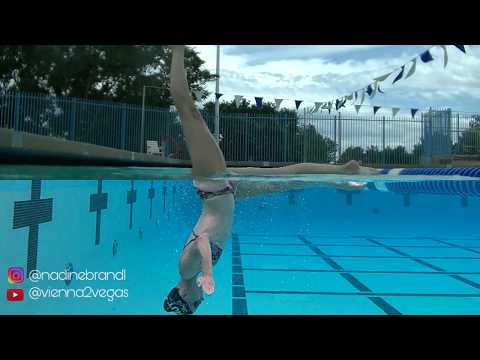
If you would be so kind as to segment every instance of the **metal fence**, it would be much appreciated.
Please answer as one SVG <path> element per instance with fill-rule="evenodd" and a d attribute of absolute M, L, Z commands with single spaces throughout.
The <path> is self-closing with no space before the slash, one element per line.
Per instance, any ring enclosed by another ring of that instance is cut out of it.
<path fill-rule="evenodd" d="M 241 161 L 282 163 L 319 162 L 342 163 L 352 159 L 359 160 L 371 165 L 390 165 L 397 164 L 410 165 L 431 163 L 437 157 L 450 157 L 456 155 L 480 155 L 480 115 L 446 110 L 431 110 L 417 113 L 415 117 L 395 117 L 380 115 L 365 115 L 340 112 L 310 114 L 306 109 L 295 114 L 268 114 L 220 113 L 220 132 L 223 137 L 221 146 L 227 161 Z M 134 105 L 20 93 L 8 93 L 0 97 L 0 127 L 11 128 L 21 131 L 138 152 L 146 152 L 141 147 L 141 130 L 142 106 Z M 145 107 L 145 140 L 156 140 L 165 146 L 167 155 L 179 159 L 188 159 L 188 153 L 183 138 L 180 122 L 176 113 L 166 109 Z M 209 128 L 214 131 L 214 114 L 202 112 Z"/>

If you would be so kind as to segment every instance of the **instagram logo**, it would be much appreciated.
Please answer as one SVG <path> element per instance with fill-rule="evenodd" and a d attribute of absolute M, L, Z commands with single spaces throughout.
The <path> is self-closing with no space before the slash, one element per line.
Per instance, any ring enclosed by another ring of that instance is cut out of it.
<path fill-rule="evenodd" d="M 24 280 L 24 269 L 21 267 L 10 267 L 8 270 L 8 282 L 11 284 L 19 284 L 23 282 Z"/>

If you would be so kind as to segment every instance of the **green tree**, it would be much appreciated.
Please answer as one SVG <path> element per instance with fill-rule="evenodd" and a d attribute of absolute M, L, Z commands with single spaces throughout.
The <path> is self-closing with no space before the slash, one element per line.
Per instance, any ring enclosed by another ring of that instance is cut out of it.
<path fill-rule="evenodd" d="M 167 46 L 137 45 L 23 45 L 21 46 L 0 46 L 0 90 L 12 89 L 26 92 L 113 101 L 141 104 L 143 85 L 158 87 L 148 91 L 148 105 L 164 107 L 172 104 L 169 93 L 168 78 L 171 55 L 171 50 Z M 215 78 L 210 72 L 201 68 L 204 62 L 195 50 L 187 47 L 185 55 L 185 63 L 188 80 L 193 90 L 203 90 L 203 98 L 209 94 L 204 89 L 205 83 Z"/>
<path fill-rule="evenodd" d="M 319 134 L 313 125 L 305 126 L 300 122 L 296 111 L 284 108 L 277 110 L 274 103 L 266 102 L 259 108 L 244 98 L 237 107 L 234 101 L 220 103 L 220 131 L 224 138 L 220 145 L 227 159 L 237 161 L 300 162 L 304 161 L 315 162 L 329 162 L 335 160 L 335 143 L 330 139 Z M 213 131 L 215 102 L 208 102 L 203 107 L 205 120 Z"/>
<path fill-rule="evenodd" d="M 459 136 L 458 143 L 454 147 L 455 153 L 469 155 L 480 154 L 480 116 L 476 115 L 470 123 L 468 128 Z"/>

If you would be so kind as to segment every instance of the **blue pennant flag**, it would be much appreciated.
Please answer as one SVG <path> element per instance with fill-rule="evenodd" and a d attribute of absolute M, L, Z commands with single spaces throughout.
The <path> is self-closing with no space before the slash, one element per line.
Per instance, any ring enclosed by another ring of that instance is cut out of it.
<path fill-rule="evenodd" d="M 344 99 L 340 104 L 339 108 L 345 107 L 346 105 L 345 106 L 347 99 Z"/>
<path fill-rule="evenodd" d="M 215 96 L 217 100 L 222 96 L 224 95 L 220 93 L 215 93 Z"/>
<path fill-rule="evenodd" d="M 335 103 L 335 107 L 336 111 L 338 111 L 340 103 L 340 100 L 338 99 L 336 99 Z"/>
<path fill-rule="evenodd" d="M 383 94 L 385 93 L 380 89 L 380 86 L 378 86 L 378 91 Z"/>
<path fill-rule="evenodd" d="M 370 97 L 371 95 L 373 91 L 373 90 L 371 86 L 372 85 L 368 85 L 367 89 L 366 90 L 367 93 Z"/>
<path fill-rule="evenodd" d="M 464 45 L 453 45 L 456 47 L 464 53 L 466 53 L 466 51 Z"/>
<path fill-rule="evenodd" d="M 427 63 L 434 60 L 428 49 L 427 51 L 426 51 L 420 55 L 422 62 Z"/>
<path fill-rule="evenodd" d="M 263 99 L 262 97 L 255 97 L 256 104 L 257 108 L 261 108 L 262 107 L 262 103 Z"/>
<path fill-rule="evenodd" d="M 355 91 L 355 101 L 356 101 L 358 96 L 357 91 Z"/>
<path fill-rule="evenodd" d="M 418 109 L 411 109 L 411 114 L 413 119 L 414 118 L 416 113 L 417 113 Z"/>
<path fill-rule="evenodd" d="M 303 101 L 301 100 L 295 100 L 296 109 L 298 110 L 300 105 Z"/>
<path fill-rule="evenodd" d="M 374 106 L 373 108 L 374 112 L 374 116 L 375 115 L 377 111 L 382 107 L 378 106 Z"/>
<path fill-rule="evenodd" d="M 405 66 L 404 64 L 401 68 L 401 71 L 400 72 L 396 77 L 392 83 L 393 84 L 402 78 L 403 76 Z"/>

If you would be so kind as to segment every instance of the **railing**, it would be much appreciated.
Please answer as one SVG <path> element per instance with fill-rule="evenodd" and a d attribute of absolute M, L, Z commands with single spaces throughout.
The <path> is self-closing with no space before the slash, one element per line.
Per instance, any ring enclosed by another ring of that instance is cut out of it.
<path fill-rule="evenodd" d="M 428 164 L 440 157 L 452 157 L 456 155 L 480 155 L 480 114 L 454 112 L 447 110 L 419 112 L 415 117 L 396 117 L 338 112 L 310 114 L 305 110 L 294 114 L 266 114 L 220 113 L 220 132 L 223 137 L 220 145 L 227 161 L 241 161 L 283 163 L 316 162 L 342 163 L 352 159 L 375 165 L 405 165 Z M 10 128 L 21 131 L 138 152 L 146 152 L 141 147 L 141 130 L 142 107 L 137 105 L 20 93 L 8 93 L 0 97 L 0 127 Z M 145 140 L 156 140 L 165 147 L 167 156 L 179 159 L 189 159 L 182 133 L 180 122 L 176 113 L 166 109 L 145 107 Z M 213 131 L 214 123 L 214 114 L 202 112 L 209 128 Z"/>

